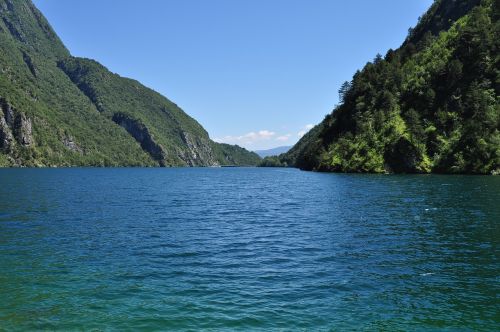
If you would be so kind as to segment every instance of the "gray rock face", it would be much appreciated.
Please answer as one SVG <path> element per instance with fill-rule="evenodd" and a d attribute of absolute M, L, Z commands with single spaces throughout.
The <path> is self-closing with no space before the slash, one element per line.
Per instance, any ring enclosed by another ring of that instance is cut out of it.
<path fill-rule="evenodd" d="M 19 143 L 24 146 L 30 146 L 33 144 L 32 121 L 31 119 L 26 117 L 25 113 L 20 113 L 16 118 L 15 126 L 16 136 Z"/>
<path fill-rule="evenodd" d="M 4 99 L 0 98 L 0 149 L 7 151 L 10 151 L 14 139 L 11 128 L 13 127 L 13 121 L 14 119 L 13 112 L 10 106 L 6 103 Z"/>
<path fill-rule="evenodd" d="M 1 114 L 0 115 L 0 149 L 8 151 L 10 151 L 11 146 L 13 139 L 14 139 L 11 131 L 4 117 L 3 113 Z"/>
<path fill-rule="evenodd" d="M 14 138 L 21 146 L 28 147 L 34 144 L 32 124 L 32 120 L 23 113 L 15 110 L 7 103 L 5 99 L 0 98 L 0 148 L 5 150 L 10 151 L 14 143 Z"/>
<path fill-rule="evenodd" d="M 186 162 L 189 166 L 220 166 L 216 159 L 213 153 L 212 147 L 209 141 L 197 138 L 187 132 L 182 132 L 182 139 L 187 147 L 187 151 L 183 151 L 179 157 Z"/>
<path fill-rule="evenodd" d="M 0 98 L 0 107 L 2 108 L 5 118 L 7 125 L 12 128 L 13 127 L 14 127 L 15 118 L 14 111 L 10 105 L 3 99 Z"/>
<path fill-rule="evenodd" d="M 65 136 L 62 140 L 63 143 L 66 148 L 74 152 L 77 152 L 81 154 L 83 153 L 83 151 L 74 140 L 71 136 Z"/>
<path fill-rule="evenodd" d="M 154 160 L 158 161 L 160 166 L 166 166 L 167 153 L 164 147 L 156 141 L 144 124 L 137 120 L 132 118 L 125 114 L 118 113 L 113 116 L 113 121 L 125 129 L 141 145 L 142 149 L 151 155 Z M 213 151 L 209 140 L 205 140 L 198 138 L 187 132 L 182 132 L 181 135 L 182 140 L 185 144 L 186 148 L 175 152 L 176 156 L 188 166 L 217 166 L 219 165 Z"/>

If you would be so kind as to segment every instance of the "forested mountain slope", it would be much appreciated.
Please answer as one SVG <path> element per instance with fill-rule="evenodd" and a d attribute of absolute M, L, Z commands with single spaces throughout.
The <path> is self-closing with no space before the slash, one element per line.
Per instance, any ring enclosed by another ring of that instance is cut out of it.
<path fill-rule="evenodd" d="M 124 78 L 112 73 L 95 61 L 72 57 L 38 9 L 28 0 L 0 0 L 0 166 L 206 166 L 229 165 L 254 165 L 260 161 L 258 156 L 241 148 L 218 144 L 212 141 L 202 126 L 167 99 L 136 81 Z"/>
<path fill-rule="evenodd" d="M 420 20 L 416 28 L 410 30 L 408 38 L 397 51 L 389 50 L 384 58 L 379 55 L 340 88 L 341 103 L 317 126 L 286 154 L 280 156 L 279 163 L 307 170 L 343 172 L 365 172 L 426 173 L 431 172 L 485 174 L 498 173 L 500 169 L 500 64 L 500 48 L 499 0 L 437 0 Z"/>

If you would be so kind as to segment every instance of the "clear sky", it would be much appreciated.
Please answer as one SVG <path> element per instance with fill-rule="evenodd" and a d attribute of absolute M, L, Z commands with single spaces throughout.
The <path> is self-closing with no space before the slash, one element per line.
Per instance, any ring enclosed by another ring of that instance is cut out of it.
<path fill-rule="evenodd" d="M 305 131 L 322 120 L 333 108 L 338 101 L 338 87 L 378 53 L 385 54 L 388 49 L 399 47 L 407 35 L 408 28 L 415 25 L 419 16 L 432 4 L 432 0 L 73 0 L 34 0 L 73 55 L 95 59 L 117 74 L 136 79 L 164 95 L 176 103 L 205 127 L 213 139 L 243 146 L 252 150 L 294 144 Z"/>

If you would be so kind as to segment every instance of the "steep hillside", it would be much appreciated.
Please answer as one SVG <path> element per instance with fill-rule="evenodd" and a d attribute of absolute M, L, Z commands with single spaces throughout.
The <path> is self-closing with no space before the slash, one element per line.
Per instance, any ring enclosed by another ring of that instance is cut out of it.
<path fill-rule="evenodd" d="M 214 154 L 213 145 L 206 131 L 195 121 L 174 104 L 159 94 L 143 86 L 139 82 L 121 77 L 108 71 L 105 67 L 92 60 L 76 58 L 68 58 L 59 62 L 59 66 L 78 87 L 96 106 L 99 112 L 126 130 L 142 147 L 151 157 L 162 165 L 186 165 L 193 166 L 214 165 L 218 162 Z"/>
<path fill-rule="evenodd" d="M 500 166 L 500 84 L 500 47 L 499 0 L 437 0 L 423 17 L 415 29 L 411 29 L 408 37 L 400 49 L 388 51 L 385 57 L 379 55 L 353 76 L 352 82 L 346 82 L 340 90 L 341 104 L 307 135 L 288 153 L 280 157 L 280 162 L 307 170 L 346 172 L 389 172 L 426 173 L 430 172 L 487 174 L 499 172 Z"/>
<path fill-rule="evenodd" d="M 217 159 L 221 161 L 221 165 L 234 166 L 255 166 L 259 164 L 262 159 L 256 154 L 236 145 L 232 145 L 226 144 L 220 143 L 222 144 L 217 144 L 215 148 Z"/>
<path fill-rule="evenodd" d="M 124 78 L 112 73 L 95 61 L 72 57 L 43 16 L 29 0 L 0 0 L 0 120 L 0 166 L 198 166 L 235 165 L 254 165 L 258 163 L 253 154 L 243 149 L 231 149 L 211 141 L 203 127 L 168 99 L 135 81 Z"/>

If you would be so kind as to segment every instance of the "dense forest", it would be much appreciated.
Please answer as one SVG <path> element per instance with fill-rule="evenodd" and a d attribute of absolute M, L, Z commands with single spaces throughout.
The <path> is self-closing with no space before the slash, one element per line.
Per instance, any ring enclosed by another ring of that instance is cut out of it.
<path fill-rule="evenodd" d="M 500 172 L 500 64 L 500 31 L 499 14 L 500 0 L 436 0 L 426 14 L 420 18 L 417 26 L 410 30 L 407 38 L 399 49 L 388 51 L 385 56 L 378 55 L 361 70 L 355 73 L 351 81 L 345 82 L 339 90 L 340 102 L 333 112 L 299 141 L 289 152 L 278 157 L 268 158 L 263 161 L 263 166 L 294 166 L 306 170 L 343 172 L 404 173 L 447 173 L 496 174 Z"/>
<path fill-rule="evenodd" d="M 260 160 L 259 156 L 240 147 L 213 142 L 203 127 L 167 98 L 133 80 L 120 77 L 93 60 L 72 57 L 42 14 L 29 0 L 0 0 L 0 166 L 207 166 L 230 165 L 256 165 Z"/>

